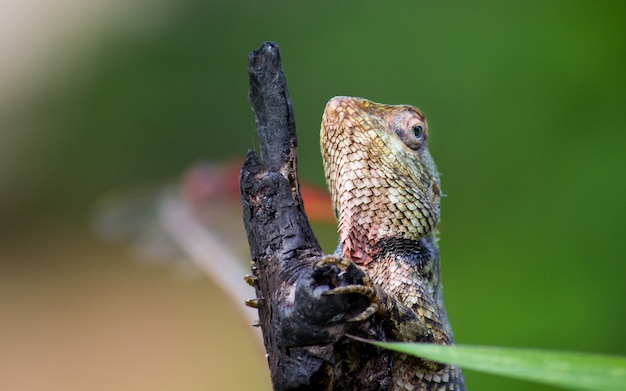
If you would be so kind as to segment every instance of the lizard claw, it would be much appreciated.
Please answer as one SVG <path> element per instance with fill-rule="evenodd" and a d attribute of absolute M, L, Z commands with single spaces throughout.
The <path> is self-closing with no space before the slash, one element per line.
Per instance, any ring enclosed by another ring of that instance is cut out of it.
<path fill-rule="evenodd" d="M 366 272 L 351 261 L 331 255 L 327 255 L 317 263 L 316 268 L 325 277 L 326 283 L 330 288 L 321 294 L 325 296 L 338 295 L 355 295 L 360 296 L 366 299 L 368 304 L 366 308 L 356 315 L 349 318 L 345 322 L 361 322 L 366 320 L 377 312 L 379 305 L 379 298 L 376 292 L 374 285 Z"/>

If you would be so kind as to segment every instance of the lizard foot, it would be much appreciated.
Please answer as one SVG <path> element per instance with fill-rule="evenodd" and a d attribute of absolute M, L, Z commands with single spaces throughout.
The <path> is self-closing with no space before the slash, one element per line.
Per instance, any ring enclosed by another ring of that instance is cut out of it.
<path fill-rule="evenodd" d="M 375 287 L 367 273 L 352 262 L 348 260 L 331 255 L 326 255 L 315 265 L 314 276 L 319 284 L 323 279 L 330 288 L 321 294 L 325 296 L 338 295 L 356 295 L 367 299 L 367 307 L 359 313 L 346 320 L 348 322 L 361 322 L 368 319 L 377 312 L 379 305 L 379 299 Z"/>

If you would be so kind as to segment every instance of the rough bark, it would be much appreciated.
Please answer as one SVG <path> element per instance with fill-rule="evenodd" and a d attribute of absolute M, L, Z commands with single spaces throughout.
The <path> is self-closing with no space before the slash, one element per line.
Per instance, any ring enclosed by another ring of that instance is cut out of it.
<path fill-rule="evenodd" d="M 384 339 L 383 327 L 375 319 L 357 324 L 345 321 L 364 309 L 368 304 L 363 297 L 356 295 L 322 295 L 323 292 L 337 286 L 360 283 L 363 276 L 359 269 L 354 268 L 342 273 L 334 266 L 315 266 L 323 254 L 305 215 L 297 178 L 296 137 L 294 116 L 277 44 L 266 42 L 248 56 L 248 69 L 250 80 L 249 100 L 253 110 L 259 135 L 261 156 L 250 150 L 242 169 L 240 181 L 243 216 L 250 247 L 260 321 L 274 390 L 385 390 L 390 382 L 389 353 L 344 337 L 347 333 L 378 339 Z"/>

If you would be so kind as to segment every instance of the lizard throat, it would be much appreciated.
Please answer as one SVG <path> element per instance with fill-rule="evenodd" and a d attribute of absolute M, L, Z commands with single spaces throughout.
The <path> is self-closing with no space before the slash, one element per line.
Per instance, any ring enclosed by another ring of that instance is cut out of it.
<path fill-rule="evenodd" d="M 367 265 L 373 261 L 372 253 L 379 243 L 389 240 L 403 240 L 418 241 L 434 232 L 437 221 L 435 212 L 426 205 L 421 205 L 422 209 L 414 207 L 410 210 L 404 202 L 397 203 L 387 202 L 383 199 L 366 204 L 353 205 L 349 208 L 343 208 L 340 213 L 339 224 L 339 237 L 343 256 L 360 265 Z"/>

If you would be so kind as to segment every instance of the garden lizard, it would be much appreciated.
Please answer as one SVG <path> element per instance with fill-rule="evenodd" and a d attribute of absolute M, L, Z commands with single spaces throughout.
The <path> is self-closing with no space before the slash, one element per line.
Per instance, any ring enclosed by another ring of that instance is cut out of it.
<path fill-rule="evenodd" d="M 440 213 L 440 184 L 438 171 L 427 148 L 428 128 L 425 117 L 417 108 L 405 105 L 396 106 L 379 104 L 361 98 L 335 97 L 327 103 L 323 116 L 321 131 L 321 146 L 326 176 L 338 222 L 339 246 L 335 255 L 323 259 L 322 264 L 334 263 L 344 265 L 350 261 L 364 269 L 369 278 L 371 306 L 353 320 L 363 320 L 373 315 L 379 317 L 384 325 L 386 338 L 391 341 L 427 342 L 443 344 L 454 344 L 442 297 L 436 229 Z M 412 357 L 394 352 L 391 359 L 392 383 L 389 388 L 393 390 L 443 390 L 458 391 L 465 390 L 463 376 L 459 368 Z M 354 293 L 356 285 L 336 288 L 327 294 Z"/>

